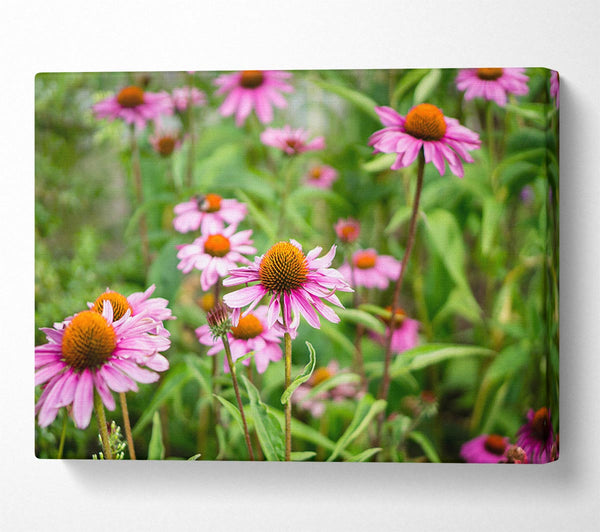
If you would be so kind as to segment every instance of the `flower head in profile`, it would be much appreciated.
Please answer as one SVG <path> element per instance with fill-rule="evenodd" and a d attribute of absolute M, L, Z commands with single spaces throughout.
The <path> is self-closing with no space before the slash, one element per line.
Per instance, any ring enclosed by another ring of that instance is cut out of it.
<path fill-rule="evenodd" d="M 224 302 L 234 310 L 232 315 L 233 323 L 237 325 L 242 307 L 249 306 L 242 316 L 248 315 L 264 296 L 269 295 L 270 299 L 268 306 L 267 327 L 271 328 L 277 321 L 284 326 L 286 331 L 294 331 L 299 324 L 301 314 L 312 327 L 320 328 L 318 313 L 331 322 L 338 323 L 340 319 L 331 308 L 322 302 L 326 301 L 343 308 L 341 303 L 335 294 L 336 290 L 351 292 L 352 290 L 338 271 L 330 267 L 336 251 L 336 245 L 332 246 L 327 254 L 319 258 L 322 248 L 318 246 L 305 255 L 300 244 L 293 240 L 289 242 L 280 242 L 271 247 L 262 257 L 255 257 L 254 262 L 247 267 L 231 270 L 230 276 L 223 281 L 224 286 L 235 286 L 254 282 L 258 284 L 245 287 L 224 296 Z"/>
<path fill-rule="evenodd" d="M 115 409 L 115 402 L 111 390 L 117 392 L 138 391 L 137 382 L 148 383 L 158 380 L 158 374 L 140 365 L 151 366 L 147 362 L 158 356 L 171 345 L 169 340 L 162 336 L 152 334 L 156 328 L 156 323 L 142 313 L 134 317 L 128 309 L 120 319 L 115 321 L 111 301 L 105 299 L 101 313 L 94 310 L 83 311 L 64 322 L 55 324 L 54 328 L 42 328 L 49 342 L 35 348 L 35 385 L 45 385 L 36 406 L 39 425 L 43 427 L 53 422 L 60 408 L 72 405 L 72 415 L 76 426 L 83 429 L 88 426 L 92 414 L 94 390 L 98 394 L 109 411 Z"/>
<path fill-rule="evenodd" d="M 560 77 L 557 71 L 552 70 L 550 76 L 550 95 L 555 101 L 555 105 L 558 110 L 560 104 L 559 100 L 560 92 Z"/>
<path fill-rule="evenodd" d="M 318 385 L 343 372 L 339 369 L 339 364 L 336 360 L 332 360 L 326 367 L 317 368 L 313 373 L 308 381 L 297 388 L 292 397 L 292 401 L 297 404 L 299 408 L 309 410 L 313 417 L 318 418 L 322 416 L 325 411 L 327 401 L 333 401 L 338 402 L 348 399 L 358 399 L 362 393 L 356 383 L 349 382 L 341 383 L 327 390 L 320 391 L 307 398 L 308 394 Z"/>
<path fill-rule="evenodd" d="M 287 72 L 275 70 L 268 71 L 260 70 L 247 70 L 244 71 L 221 75 L 215 80 L 215 84 L 219 87 L 215 94 L 220 95 L 227 95 L 219 109 L 220 114 L 225 117 L 235 114 L 235 122 L 238 127 L 243 125 L 253 109 L 261 123 L 266 124 L 273 120 L 273 106 L 281 109 L 287 107 L 287 102 L 281 93 L 291 93 L 294 89 L 288 82 L 292 75 Z"/>
<path fill-rule="evenodd" d="M 268 328 L 267 323 L 268 308 L 263 305 L 257 307 L 245 316 L 239 319 L 238 325 L 232 327 L 227 334 L 231 350 L 232 358 L 235 361 L 249 353 L 254 352 L 253 358 L 258 372 L 264 374 L 269 363 L 279 361 L 283 355 L 280 344 L 283 333 L 277 328 Z M 210 329 L 209 325 L 204 325 L 196 329 L 197 340 L 202 344 L 210 347 L 207 354 L 212 356 L 224 349 L 222 338 L 215 338 Z M 224 363 L 224 371 L 229 373 L 229 367 L 226 357 Z M 247 366 L 251 364 L 251 359 L 247 358 L 242 363 Z"/>
<path fill-rule="evenodd" d="M 202 233 L 221 230 L 225 223 L 236 226 L 244 219 L 247 213 L 247 207 L 243 204 L 234 199 L 224 199 L 219 195 L 210 193 L 203 196 L 197 196 L 190 199 L 189 201 L 178 204 L 174 208 L 175 217 L 173 221 L 173 225 L 176 230 L 181 233 L 185 233 L 196 230 L 200 228 Z"/>
<path fill-rule="evenodd" d="M 489 435 L 485 434 L 473 439 L 463 444 L 461 448 L 460 455 L 466 462 L 473 463 L 499 463 L 506 459 L 505 452 L 509 447 L 509 438 L 494 434 Z"/>
<path fill-rule="evenodd" d="M 337 236 L 339 240 L 343 243 L 348 244 L 353 243 L 359 239 L 361 227 L 359 222 L 353 218 L 343 219 L 340 218 L 334 227 Z"/>
<path fill-rule="evenodd" d="M 184 86 L 186 87 L 175 88 L 172 90 L 171 95 L 172 102 L 175 109 L 180 112 L 185 111 L 189 105 L 196 107 L 206 105 L 207 101 L 206 94 L 195 87 Z"/>
<path fill-rule="evenodd" d="M 447 161 L 452 172 L 459 177 L 463 177 L 464 171 L 461 159 L 467 162 L 474 162 L 468 151 L 479 149 L 481 144 L 478 134 L 459 124 L 458 120 L 444 116 L 443 112 L 435 106 L 427 103 L 423 103 L 413 107 L 404 118 L 390 107 L 376 107 L 375 109 L 385 128 L 373 133 L 369 140 L 369 145 L 374 147 L 374 153 L 396 153 L 397 157 L 390 169 L 396 170 L 408 166 L 414 162 L 422 149 L 426 162 L 432 162 L 442 176 L 445 172 L 445 162 Z"/>
<path fill-rule="evenodd" d="M 112 120 L 117 118 L 121 119 L 128 124 L 134 124 L 139 129 L 143 129 L 148 121 L 154 120 L 163 115 L 171 115 L 173 111 L 173 105 L 169 94 L 165 92 L 155 93 L 146 91 L 140 87 L 135 85 L 125 87 L 116 94 L 96 103 L 93 107 L 96 118 L 105 118 Z"/>
<path fill-rule="evenodd" d="M 495 101 L 497 105 L 504 107 L 507 102 L 507 94 L 522 95 L 527 94 L 529 90 L 527 84 L 529 79 L 525 73 L 525 68 L 475 68 L 473 69 L 461 69 L 456 78 L 456 85 L 459 91 L 465 91 L 464 100 L 470 100 L 476 98 L 481 98 L 487 100 Z"/>
<path fill-rule="evenodd" d="M 177 268 L 187 274 L 194 269 L 202 271 L 200 280 L 202 290 L 206 291 L 211 287 L 216 284 L 219 279 L 225 277 L 231 269 L 238 267 L 239 263 L 250 263 L 243 255 L 256 253 L 256 249 L 252 245 L 250 238 L 253 230 L 246 230 L 235 233 L 236 226 L 229 226 L 222 230 L 214 230 L 208 233 L 204 233 L 191 244 L 177 245 L 178 251 L 177 257 L 181 260 Z"/>
<path fill-rule="evenodd" d="M 260 138 L 263 144 L 280 149 L 287 155 L 292 156 L 305 152 L 321 150 L 325 148 L 325 141 L 323 136 L 317 137 L 309 141 L 309 132 L 300 128 L 294 129 L 287 125 L 280 129 L 272 128 L 268 128 L 260 134 Z"/>
<path fill-rule="evenodd" d="M 344 278 L 355 288 L 359 286 L 363 286 L 367 288 L 376 288 L 384 290 L 388 287 L 390 280 L 394 280 L 398 278 L 401 267 L 401 262 L 389 255 L 380 255 L 372 248 L 356 251 L 352 257 L 352 267 L 346 262 L 338 269 Z"/>
<path fill-rule="evenodd" d="M 173 123 L 167 123 L 163 120 L 157 120 L 155 123 L 155 128 L 153 134 L 149 136 L 149 141 L 154 151 L 162 157 L 169 157 L 172 153 L 180 148 L 182 144 L 181 133 L 180 127 Z"/>
<path fill-rule="evenodd" d="M 338 172 L 333 167 L 326 165 L 313 165 L 304 178 L 304 183 L 308 186 L 325 189 L 330 189 L 333 183 L 338 177 Z"/>
<path fill-rule="evenodd" d="M 170 334 L 168 330 L 164 328 L 163 321 L 176 319 L 168 307 L 168 300 L 158 297 L 151 297 L 157 287 L 153 283 L 148 289 L 143 292 L 135 292 L 126 297 L 118 292 L 114 291 L 109 288 L 92 303 L 88 303 L 89 309 L 102 314 L 106 300 L 111 303 L 113 314 L 113 319 L 116 321 L 125 315 L 127 311 L 130 311 L 132 317 L 138 317 L 149 318 L 155 322 L 155 327 L 152 332 L 155 334 L 168 338 Z M 158 368 L 153 368 L 161 371 L 163 370 Z M 156 359 L 157 362 L 162 359 Z M 168 364 L 164 369 L 168 368 Z"/>
<path fill-rule="evenodd" d="M 391 351 L 396 354 L 400 354 L 405 351 L 414 348 L 418 343 L 418 336 L 419 322 L 406 316 L 406 314 L 403 309 L 397 309 L 395 313 L 394 324 L 394 328 L 391 341 Z M 391 322 L 391 314 L 389 319 L 382 319 L 386 325 L 386 331 L 384 337 L 375 333 L 371 335 L 378 343 L 385 346 L 387 336 Z M 388 312 L 391 312 L 391 307 L 387 307 Z"/>
<path fill-rule="evenodd" d="M 530 409 L 527 415 L 528 422 L 518 430 L 516 444 L 522 448 L 527 454 L 530 463 L 541 464 L 551 461 L 551 457 L 554 440 L 554 434 L 549 411 L 545 406 L 536 411 Z"/>

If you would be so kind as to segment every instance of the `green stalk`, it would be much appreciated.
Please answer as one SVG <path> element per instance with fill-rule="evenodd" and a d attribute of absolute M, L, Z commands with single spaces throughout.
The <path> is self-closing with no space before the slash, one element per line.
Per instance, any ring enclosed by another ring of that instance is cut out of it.
<path fill-rule="evenodd" d="M 136 456 L 134 446 L 128 410 L 125 393 L 120 391 L 119 396 L 123 417 L 124 427 L 129 451 L 130 459 L 132 460 L 136 460 Z"/>
<path fill-rule="evenodd" d="M 63 420 L 60 440 L 59 447 L 57 455 L 57 459 L 62 459 L 64 448 L 64 447 L 66 436 L 67 420 L 68 416 L 65 410 L 63 413 Z"/>
<path fill-rule="evenodd" d="M 96 412 L 96 416 L 99 430 L 101 437 L 102 444 L 104 457 L 107 460 L 113 460 L 112 453 L 110 446 L 107 425 L 103 404 L 101 399 L 98 393 L 94 389 L 94 408 Z"/>

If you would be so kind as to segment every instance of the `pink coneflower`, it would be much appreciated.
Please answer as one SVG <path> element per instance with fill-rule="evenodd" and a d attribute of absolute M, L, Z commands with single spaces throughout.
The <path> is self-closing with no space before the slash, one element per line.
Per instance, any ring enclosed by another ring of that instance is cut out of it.
<path fill-rule="evenodd" d="M 247 213 L 247 207 L 243 204 L 234 199 L 223 199 L 220 195 L 210 193 L 203 196 L 194 197 L 190 200 L 179 204 L 174 207 L 175 217 L 173 221 L 174 228 L 181 233 L 186 233 L 201 228 L 202 233 L 207 233 L 219 230 L 223 228 L 225 223 L 236 226 L 244 219 Z"/>
<path fill-rule="evenodd" d="M 416 346 L 418 342 L 418 330 L 420 325 L 418 321 L 407 317 L 403 309 L 397 309 L 395 313 L 395 320 L 394 329 L 391 342 L 391 352 L 399 354 Z M 370 336 L 385 347 L 385 343 L 391 321 L 391 316 L 388 320 L 382 318 L 387 327 L 384 337 L 373 332 Z M 391 313 L 391 307 L 387 306 L 386 309 Z"/>
<path fill-rule="evenodd" d="M 256 253 L 257 249 L 252 246 L 250 238 L 253 230 L 246 230 L 235 233 L 236 226 L 229 226 L 223 230 L 204 233 L 191 244 L 177 246 L 178 252 L 177 257 L 182 260 L 177 267 L 185 273 L 189 273 L 194 268 L 202 272 L 200 280 L 202 290 L 206 291 L 221 278 L 228 274 L 231 269 L 238 267 L 239 263 L 250 263 L 243 255 Z"/>
<path fill-rule="evenodd" d="M 505 106 L 507 102 L 507 94 L 524 95 L 528 93 L 528 76 L 524 74 L 525 68 L 479 68 L 477 69 L 461 69 L 458 74 L 455 80 L 458 90 L 465 91 L 465 100 L 470 100 L 474 98 L 481 98 L 494 101 L 500 106 Z"/>
<path fill-rule="evenodd" d="M 264 373 L 269 363 L 281 360 L 283 353 L 280 346 L 283 334 L 279 329 L 267 327 L 267 307 L 263 305 L 255 308 L 252 312 L 239 319 L 238 325 L 233 327 L 227 335 L 231 349 L 232 357 L 234 361 L 253 351 L 253 357 L 258 373 Z M 196 334 L 200 343 L 212 347 L 208 350 L 207 355 L 214 355 L 224 349 L 222 338 L 214 338 L 208 325 L 204 325 L 196 329 Z M 224 370 L 229 373 L 229 367 L 226 357 L 224 363 Z M 246 367 L 250 365 L 251 360 L 248 358 L 242 362 Z"/>
<path fill-rule="evenodd" d="M 559 72 L 552 70 L 550 76 L 550 96 L 555 99 L 555 105 L 558 110 L 559 107 L 560 85 L 560 81 Z"/>
<path fill-rule="evenodd" d="M 74 316 L 71 320 L 56 324 L 54 328 L 42 328 L 49 342 L 35 348 L 36 385 L 47 383 L 36 405 L 39 425 L 43 427 L 52 423 L 61 407 L 72 405 L 72 414 L 76 426 L 82 429 L 88 426 L 92 412 L 94 390 L 98 393 L 104 404 L 111 411 L 116 406 L 111 390 L 118 392 L 137 391 L 137 382 L 148 383 L 157 381 L 160 375 L 138 365 L 157 356 L 158 352 L 168 349 L 170 343 L 168 339 L 150 334 L 156 326 L 154 321 L 141 315 L 133 317 L 129 309 L 119 320 L 113 320 L 113 310 L 110 301 L 106 300 L 101 314 L 92 310 L 83 311 Z"/>
<path fill-rule="evenodd" d="M 205 93 L 194 87 L 185 86 L 187 87 L 176 88 L 172 89 L 171 98 L 175 109 L 180 112 L 185 111 L 190 103 L 193 107 L 202 106 L 207 103 L 207 99 Z"/>
<path fill-rule="evenodd" d="M 124 88 L 117 94 L 103 100 L 97 103 L 93 106 L 93 110 L 97 118 L 105 118 L 112 120 L 119 118 L 123 120 L 128 124 L 135 124 L 138 129 L 143 129 L 147 121 L 156 119 L 162 115 L 171 115 L 173 111 L 173 105 L 169 94 L 165 92 L 155 93 L 144 91 L 141 87 L 135 86 L 129 86 Z"/>
<path fill-rule="evenodd" d="M 463 177 L 464 171 L 461 158 L 467 162 L 474 162 L 468 151 L 480 148 L 481 143 L 478 134 L 459 124 L 458 120 L 444 116 L 441 110 L 433 105 L 424 103 L 413 107 L 404 118 L 390 107 L 376 107 L 375 109 L 385 128 L 374 133 L 369 140 L 369 145 L 374 146 L 374 153 L 396 153 L 397 157 L 391 168 L 395 170 L 409 166 L 417 157 L 421 149 L 423 149 L 426 162 L 432 162 L 442 176 L 445 171 L 445 161 L 448 161 L 451 172 L 459 177 Z"/>
<path fill-rule="evenodd" d="M 234 286 L 258 281 L 256 285 L 245 287 L 224 296 L 224 302 L 233 309 L 232 319 L 235 326 L 240 316 L 240 308 L 250 305 L 243 315 L 247 315 L 260 301 L 267 294 L 272 295 L 268 307 L 267 325 L 271 329 L 283 311 L 283 323 L 288 331 L 297 329 L 301 314 L 312 327 L 320 328 L 320 322 L 316 310 L 327 320 L 336 323 L 341 320 L 333 310 L 324 304 L 322 299 L 343 308 L 342 304 L 334 293 L 337 290 L 351 292 L 352 290 L 344 280 L 340 272 L 330 267 L 336 251 L 335 244 L 322 258 L 316 258 L 322 251 L 322 247 L 316 247 L 305 256 L 299 243 L 293 240 L 289 242 L 280 242 L 271 247 L 262 257 L 256 257 L 251 266 L 232 270 L 229 277 L 223 281 L 224 286 Z"/>
<path fill-rule="evenodd" d="M 352 218 L 346 219 L 339 219 L 334 227 L 336 234 L 340 241 L 347 244 L 355 242 L 359 238 L 360 234 L 360 223 L 356 220 Z"/>
<path fill-rule="evenodd" d="M 280 149 L 286 154 L 291 156 L 310 151 L 321 150 L 325 148 L 325 141 L 323 136 L 317 137 L 308 142 L 309 132 L 303 129 L 292 129 L 288 124 L 280 129 L 268 128 L 260 134 L 260 138 L 263 144 Z"/>
<path fill-rule="evenodd" d="M 297 388 L 292 397 L 293 402 L 300 408 L 310 411 L 313 417 L 318 418 L 322 416 L 325 410 L 326 405 L 326 401 L 332 401 L 339 402 L 349 398 L 354 399 L 359 398 L 359 389 L 355 383 L 341 383 L 328 390 L 320 392 L 309 399 L 304 399 L 314 387 L 340 373 L 338 361 L 333 360 L 325 367 L 321 367 L 315 370 L 309 380 Z"/>
<path fill-rule="evenodd" d="M 288 105 L 281 93 L 289 93 L 293 91 L 293 87 L 286 82 L 292 77 L 291 73 L 275 70 L 270 71 L 254 70 L 248 70 L 234 73 L 221 75 L 214 82 L 218 86 L 217 95 L 228 94 L 218 111 L 225 117 L 235 114 L 237 127 L 242 126 L 253 109 L 262 124 L 270 123 L 273 119 L 273 105 L 278 108 L 284 108 Z"/>
<path fill-rule="evenodd" d="M 552 447 L 554 442 L 554 435 L 549 411 L 545 406 L 536 411 L 530 409 L 527 415 L 528 422 L 519 429 L 517 433 L 517 445 L 524 449 L 528 456 L 530 462 L 536 464 L 541 464 L 549 462 L 551 458 Z"/>
<path fill-rule="evenodd" d="M 162 157 L 167 157 L 180 148 L 182 143 L 181 136 L 181 132 L 179 127 L 173 124 L 166 124 L 162 121 L 157 121 L 155 124 L 155 128 L 153 134 L 149 136 L 149 141 L 155 151 Z"/>
<path fill-rule="evenodd" d="M 400 273 L 401 263 L 391 256 L 385 255 L 380 255 L 373 249 L 357 250 L 352 257 L 353 269 L 348 263 L 344 263 L 339 269 L 344 278 L 355 288 L 358 286 L 364 286 L 368 288 L 378 288 L 384 291 L 388 286 L 390 280 L 395 280 Z"/>
<path fill-rule="evenodd" d="M 163 327 L 163 321 L 176 319 L 172 314 L 171 309 L 167 308 L 168 300 L 161 298 L 154 298 L 150 297 L 154 292 L 156 287 L 153 283 L 145 292 L 136 292 L 126 297 L 118 292 L 110 290 L 109 288 L 92 303 L 88 302 L 88 308 L 102 314 L 105 301 L 110 301 L 113 313 L 113 319 L 116 321 L 123 317 L 127 311 L 130 311 L 132 317 L 138 317 L 149 318 L 155 322 L 154 334 L 166 337 L 170 337 L 170 333 Z M 167 364 L 165 369 L 169 366 L 165 358 L 163 362 Z M 162 361 L 163 357 L 155 361 Z"/>
<path fill-rule="evenodd" d="M 509 438 L 493 434 L 491 435 L 484 434 L 473 439 L 463 444 L 461 448 L 460 455 L 466 462 L 473 463 L 499 463 L 506 459 L 505 452 L 508 448 L 509 444 Z"/>
<path fill-rule="evenodd" d="M 333 167 L 326 165 L 315 165 L 310 168 L 304 179 L 304 183 L 308 186 L 325 189 L 330 189 L 333 183 L 338 178 L 338 172 Z"/>

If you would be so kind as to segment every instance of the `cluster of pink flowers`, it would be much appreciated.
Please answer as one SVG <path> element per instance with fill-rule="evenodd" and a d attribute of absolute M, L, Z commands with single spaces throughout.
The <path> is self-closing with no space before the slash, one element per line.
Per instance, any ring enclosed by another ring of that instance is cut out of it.
<path fill-rule="evenodd" d="M 147 291 L 132 294 L 127 298 L 116 292 L 108 290 L 89 305 L 89 309 L 67 318 L 53 327 L 40 329 L 46 334 L 47 343 L 35 348 L 35 385 L 43 385 L 43 390 L 35 408 L 39 425 L 43 427 L 53 422 L 60 408 L 68 407 L 78 429 L 87 427 L 91 417 L 94 393 L 99 395 L 104 405 L 111 411 L 116 407 L 112 392 L 138 391 L 137 383 L 150 383 L 159 379 L 158 373 L 167 370 L 170 364 L 161 353 L 170 347 L 169 332 L 164 328 L 163 321 L 174 319 L 164 298 L 150 298 L 155 288 L 153 284 Z"/>
<path fill-rule="evenodd" d="M 517 431 L 516 443 L 511 445 L 509 438 L 494 434 L 483 434 L 463 444 L 460 454 L 465 461 L 472 463 L 524 463 L 543 464 L 559 459 L 559 437 L 554 438 L 554 432 L 552 426 L 550 412 L 545 406 L 536 411 L 530 410 L 527 416 L 528 421 Z"/>

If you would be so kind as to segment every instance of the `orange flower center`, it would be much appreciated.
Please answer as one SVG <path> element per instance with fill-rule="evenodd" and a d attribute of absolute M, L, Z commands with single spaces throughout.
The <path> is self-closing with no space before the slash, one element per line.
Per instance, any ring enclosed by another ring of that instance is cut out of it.
<path fill-rule="evenodd" d="M 493 434 L 488 436 L 484 442 L 484 448 L 489 452 L 498 455 L 502 455 L 506 448 L 506 443 L 504 438 L 499 435 Z"/>
<path fill-rule="evenodd" d="M 406 312 L 401 308 L 397 308 L 394 315 L 394 320 L 395 326 L 399 326 L 403 323 L 406 318 Z M 386 325 L 390 325 L 392 320 L 391 316 L 388 318 L 382 318 L 382 319 Z M 389 312 L 391 312 L 391 306 L 386 306 L 385 309 Z"/>
<path fill-rule="evenodd" d="M 170 136 L 165 136 L 160 138 L 159 139 L 157 145 L 158 151 L 160 155 L 165 157 L 171 155 L 175 148 L 176 143 L 176 139 Z"/>
<path fill-rule="evenodd" d="M 200 298 L 198 302 L 200 307 L 206 312 L 207 312 L 214 308 L 215 304 L 215 298 L 213 293 L 206 293 Z"/>
<path fill-rule="evenodd" d="M 129 86 L 124 88 L 118 93 L 117 98 L 117 102 L 123 107 L 129 108 L 133 108 L 138 106 L 144 103 L 144 93 L 143 89 L 137 86 Z"/>
<path fill-rule="evenodd" d="M 259 277 L 262 285 L 268 290 L 275 292 L 288 292 L 292 290 L 300 288 L 307 279 L 308 270 L 305 256 L 297 247 L 290 243 L 286 242 L 279 242 L 269 249 L 262 259 L 259 269 Z"/>
<path fill-rule="evenodd" d="M 362 269 L 370 269 L 374 267 L 376 263 L 377 258 L 377 254 L 372 251 L 361 251 L 356 253 L 354 257 L 354 264 L 357 268 Z"/>
<path fill-rule="evenodd" d="M 222 257 L 229 253 L 231 246 L 230 242 L 228 238 L 220 234 L 209 235 L 204 244 L 204 251 L 210 255 L 214 257 Z"/>
<path fill-rule="evenodd" d="M 240 318 L 237 326 L 231 328 L 231 332 L 234 338 L 246 340 L 257 337 L 259 335 L 263 332 L 263 327 L 259 319 L 254 314 L 249 314 L 246 316 Z"/>
<path fill-rule="evenodd" d="M 104 307 L 104 301 L 108 300 L 111 304 L 113 311 L 113 320 L 115 321 L 121 318 L 128 310 L 132 310 L 126 297 L 114 291 L 107 291 L 97 298 L 93 305 L 92 310 L 100 314 L 102 314 Z"/>
<path fill-rule="evenodd" d="M 496 80 L 502 76 L 503 72 L 503 68 L 478 68 L 477 73 L 478 78 L 482 80 L 491 81 Z"/>
<path fill-rule="evenodd" d="M 253 89 L 261 86 L 264 80 L 264 75 L 262 71 L 258 70 L 246 70 L 241 73 L 240 83 L 243 88 Z"/>
<path fill-rule="evenodd" d="M 548 411 L 546 407 L 542 407 L 537 411 L 535 413 L 532 422 L 533 431 L 537 439 L 541 441 L 547 441 L 550 431 L 549 420 L 549 416 Z"/>
<path fill-rule="evenodd" d="M 68 365 L 77 371 L 82 371 L 87 368 L 96 368 L 103 365 L 110 357 L 116 345 L 116 335 L 114 330 L 101 315 L 94 311 L 83 311 L 75 316 L 65 330 L 62 341 L 62 351 L 64 359 Z"/>
<path fill-rule="evenodd" d="M 210 213 L 219 211 L 221 208 L 222 197 L 216 194 L 210 193 L 204 196 L 201 207 L 200 207 L 202 211 Z"/>
<path fill-rule="evenodd" d="M 310 171 L 310 178 L 316 180 L 320 179 L 322 175 L 322 168 L 319 166 L 314 166 Z"/>
<path fill-rule="evenodd" d="M 441 139 L 446 132 L 446 123 L 442 111 L 437 107 L 431 104 L 424 103 L 416 106 L 407 113 L 404 127 L 406 132 L 412 136 L 427 141 L 436 141 Z"/>
<path fill-rule="evenodd" d="M 312 386 L 316 386 L 322 382 L 327 380 L 333 376 L 332 372 L 326 367 L 323 367 L 316 369 L 311 377 Z"/>

